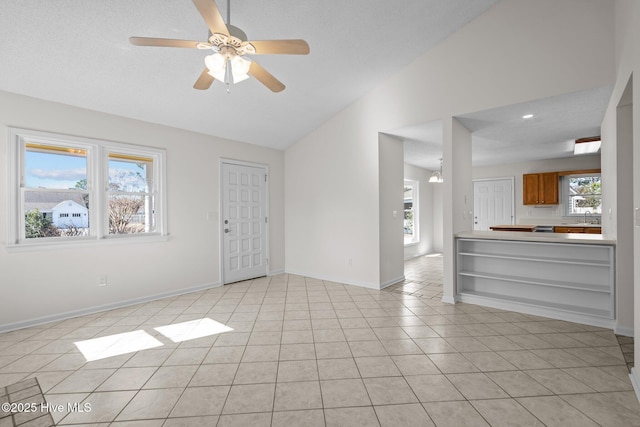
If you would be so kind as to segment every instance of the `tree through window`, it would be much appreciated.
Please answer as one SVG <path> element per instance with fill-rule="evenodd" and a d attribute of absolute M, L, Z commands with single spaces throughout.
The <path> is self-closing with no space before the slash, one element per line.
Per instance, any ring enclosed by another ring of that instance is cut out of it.
<path fill-rule="evenodd" d="M 418 182 L 414 181 L 406 180 L 404 182 L 404 245 L 415 243 L 419 242 L 418 225 Z"/>
<path fill-rule="evenodd" d="M 87 240 L 92 239 L 99 241 L 107 237 L 118 235 L 166 235 L 166 206 L 164 192 L 166 187 L 164 181 L 165 150 L 161 149 L 14 128 L 10 128 L 9 161 L 9 186 L 8 197 L 9 209 L 7 246 L 54 244 L 59 241 Z"/>
<path fill-rule="evenodd" d="M 592 174 L 588 175 L 570 175 L 565 178 L 567 184 L 565 188 L 568 194 L 567 203 L 567 211 L 568 215 L 582 215 L 589 214 L 600 215 L 602 212 L 602 195 L 601 178 L 600 174 Z"/>

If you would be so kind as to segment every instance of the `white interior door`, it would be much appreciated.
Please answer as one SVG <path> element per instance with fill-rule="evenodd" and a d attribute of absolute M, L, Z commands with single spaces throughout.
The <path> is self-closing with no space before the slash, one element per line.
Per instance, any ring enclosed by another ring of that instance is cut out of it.
<path fill-rule="evenodd" d="M 489 230 L 489 227 L 495 225 L 508 225 L 514 223 L 513 179 L 507 178 L 508 179 L 485 180 L 474 181 L 474 230 Z"/>
<path fill-rule="evenodd" d="M 267 173 L 266 168 L 226 163 L 222 163 L 222 225 L 223 247 L 223 284 L 264 276 L 267 272 L 267 224 L 266 201 L 266 181 Z"/>

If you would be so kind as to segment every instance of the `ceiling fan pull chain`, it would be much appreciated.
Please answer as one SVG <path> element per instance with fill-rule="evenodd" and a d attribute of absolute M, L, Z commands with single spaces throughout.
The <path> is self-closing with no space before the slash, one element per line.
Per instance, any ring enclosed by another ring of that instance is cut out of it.
<path fill-rule="evenodd" d="M 233 83 L 232 65 L 230 60 L 227 57 L 225 65 L 225 83 L 227 87 L 227 93 L 230 93 L 230 88 Z"/>

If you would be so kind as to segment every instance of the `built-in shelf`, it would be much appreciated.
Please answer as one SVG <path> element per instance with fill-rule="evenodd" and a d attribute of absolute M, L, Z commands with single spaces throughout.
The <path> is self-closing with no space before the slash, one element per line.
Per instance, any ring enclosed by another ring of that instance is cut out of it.
<path fill-rule="evenodd" d="M 603 319 L 615 319 L 614 292 L 614 246 L 552 242 L 457 238 L 457 287 L 460 300 L 472 300 L 476 303 L 499 303 L 499 307 L 517 311 L 530 312 L 536 309 L 551 317 L 573 321 L 577 318 L 584 323 L 603 325 Z"/>
<path fill-rule="evenodd" d="M 605 318 L 609 318 L 610 314 L 608 310 L 602 310 L 585 308 L 580 306 L 550 302 L 545 307 L 565 312 L 576 313 Z M 467 291 L 466 294 L 478 297 L 493 299 L 499 299 L 508 301 L 519 304 L 525 304 L 534 307 L 539 307 L 540 305 L 538 300 L 532 299 L 527 299 L 512 297 L 508 297 L 487 293 Z"/>
<path fill-rule="evenodd" d="M 591 266 L 598 265 L 605 267 L 609 267 L 609 261 L 603 261 L 593 260 L 589 261 L 564 258 L 534 257 L 518 256 L 502 254 L 472 253 L 462 252 L 458 255 L 478 257 L 494 258 L 516 260 L 524 260 L 533 262 L 552 263 L 566 264 L 585 265 Z"/>
<path fill-rule="evenodd" d="M 546 281 L 533 279 L 524 277 L 496 274 L 478 273 L 470 271 L 460 271 L 458 275 L 472 277 L 478 277 L 487 279 L 503 281 L 536 285 L 581 290 L 592 292 L 610 293 L 610 287 L 599 285 L 592 285 L 580 283 L 569 282 L 548 280 Z"/>

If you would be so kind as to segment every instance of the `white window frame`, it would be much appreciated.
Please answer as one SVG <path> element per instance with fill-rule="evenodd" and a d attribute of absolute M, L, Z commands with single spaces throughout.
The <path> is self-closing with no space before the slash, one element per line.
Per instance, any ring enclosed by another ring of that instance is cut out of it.
<path fill-rule="evenodd" d="M 571 213 L 569 207 L 571 198 L 569 184 L 570 178 L 600 176 L 602 180 L 601 173 L 587 173 L 585 174 L 579 174 L 567 175 L 563 176 L 561 181 L 562 185 L 562 192 L 563 196 L 562 205 L 562 214 L 564 217 L 573 218 L 584 217 L 585 213 Z M 602 214 L 593 212 L 589 216 L 595 218 L 600 218 Z"/>
<path fill-rule="evenodd" d="M 414 231 L 412 240 L 404 240 L 404 245 L 407 246 L 415 245 L 420 243 L 419 204 L 419 181 L 407 179 L 404 180 L 404 186 L 413 186 L 413 200 L 412 205 L 413 217 L 413 221 Z M 403 223 L 404 221 L 404 199 L 403 201 Z M 404 231 L 404 224 L 403 229 Z"/>
<path fill-rule="evenodd" d="M 7 223 L 5 247 L 10 250 L 67 246 L 103 244 L 117 242 L 135 242 L 167 240 L 166 171 L 166 150 L 158 148 L 127 144 L 110 141 L 72 136 L 18 128 L 9 128 L 7 162 L 8 184 Z M 25 239 L 24 185 L 25 169 L 25 151 L 27 142 L 62 147 L 82 148 L 87 151 L 87 189 L 91 202 L 89 213 L 89 236 L 58 237 Z M 108 157 L 111 152 L 151 158 L 153 162 L 153 193 L 155 200 L 155 219 L 156 227 L 155 232 L 109 235 L 107 194 L 108 188 Z"/>

